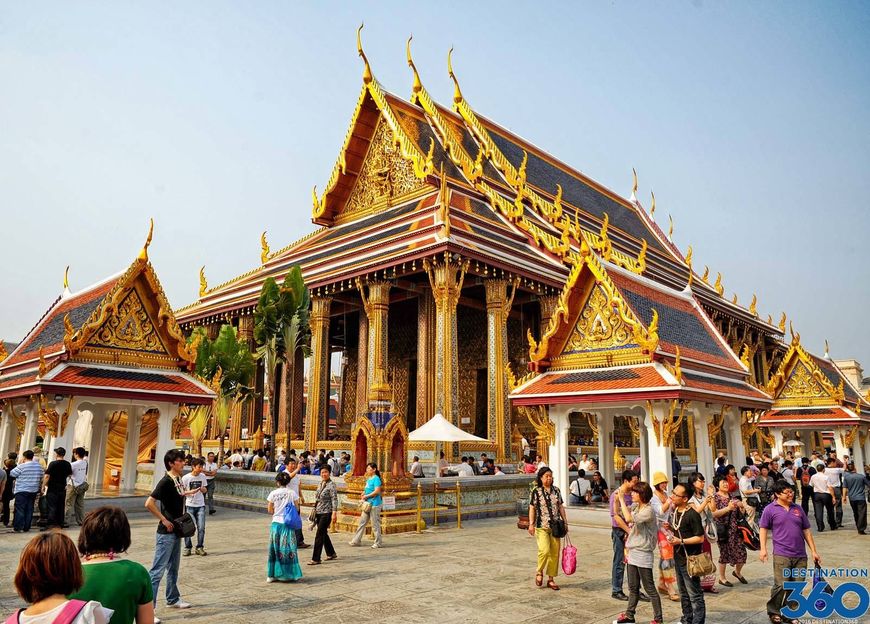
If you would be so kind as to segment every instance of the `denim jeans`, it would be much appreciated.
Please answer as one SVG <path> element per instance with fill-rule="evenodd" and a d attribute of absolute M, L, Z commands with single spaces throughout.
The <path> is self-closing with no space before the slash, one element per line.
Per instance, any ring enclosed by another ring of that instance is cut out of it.
<path fill-rule="evenodd" d="M 181 539 L 173 534 L 157 533 L 154 560 L 149 573 L 151 581 L 155 608 L 157 603 L 157 599 L 160 582 L 165 571 L 167 579 L 166 596 L 167 604 L 171 605 L 180 601 L 180 594 L 177 584 L 181 552 Z"/>
<path fill-rule="evenodd" d="M 625 565 L 624 560 L 625 555 L 624 546 L 624 540 L 626 533 L 621 529 L 612 526 L 613 561 L 612 562 L 612 593 L 617 593 L 622 592 Z"/>
<path fill-rule="evenodd" d="M 842 526 L 843 512 L 843 505 L 842 487 L 833 487 L 834 491 L 837 502 L 834 506 L 835 508 L 835 517 L 837 524 L 836 526 L 838 527 Z"/>
<path fill-rule="evenodd" d="M 14 496 L 15 503 L 13 521 L 13 529 L 20 531 L 28 531 L 31 527 L 35 500 L 38 492 L 29 492 L 19 491 Z"/>
<path fill-rule="evenodd" d="M 206 519 L 206 506 L 194 507 L 187 506 L 186 510 L 194 519 L 197 525 L 197 543 L 196 547 L 200 548 L 204 546 L 204 539 Z M 184 538 L 185 542 L 185 548 L 190 549 L 192 548 L 192 542 L 191 538 Z"/>
<path fill-rule="evenodd" d="M 687 571 L 685 559 L 675 559 L 677 579 L 680 596 L 681 607 L 682 611 L 681 624 L 704 624 L 706 616 L 706 610 L 700 577 L 690 577 Z"/>

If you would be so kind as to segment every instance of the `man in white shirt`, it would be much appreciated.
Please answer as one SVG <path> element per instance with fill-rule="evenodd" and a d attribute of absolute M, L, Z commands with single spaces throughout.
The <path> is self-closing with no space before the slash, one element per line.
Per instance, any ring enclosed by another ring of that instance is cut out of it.
<path fill-rule="evenodd" d="M 76 522 L 80 527 L 84 518 L 84 496 L 89 487 L 87 480 L 87 473 L 88 467 L 87 452 L 83 447 L 78 447 L 73 450 L 74 461 L 71 464 L 72 471 L 71 480 L 71 484 L 67 486 L 66 509 L 65 515 L 69 515 L 71 508 L 74 512 Z M 72 524 L 68 520 L 66 524 Z"/>
<path fill-rule="evenodd" d="M 793 465 L 793 461 L 789 460 L 786 460 L 783 465 L 783 469 L 781 474 L 783 479 L 785 479 L 791 486 L 795 486 L 794 472 Z"/>
<path fill-rule="evenodd" d="M 197 525 L 197 542 L 195 554 L 203 556 L 208 555 L 204 548 L 204 541 L 206 517 L 205 510 L 205 499 L 204 495 L 207 491 L 207 480 L 203 470 L 205 462 L 200 458 L 194 458 L 191 462 L 192 470 L 181 478 L 184 487 L 186 499 L 186 511 L 192 515 Z M 182 553 L 183 556 L 191 556 L 192 542 L 191 538 L 185 537 L 185 547 Z"/>
<path fill-rule="evenodd" d="M 837 524 L 835 516 L 835 493 L 826 474 L 827 470 L 824 465 L 820 465 L 815 474 L 810 477 L 810 484 L 813 489 L 813 499 L 816 524 L 819 532 L 824 531 L 824 512 L 827 511 L 829 528 L 833 530 L 837 528 Z"/>
<path fill-rule="evenodd" d="M 844 469 L 838 466 L 838 460 L 834 457 L 830 457 L 827 461 L 825 471 L 829 484 L 833 490 L 834 504 L 835 508 L 836 528 L 842 526 L 843 511 L 842 506 L 842 476 Z"/>
<path fill-rule="evenodd" d="M 219 467 L 216 461 L 215 453 L 209 452 L 203 467 L 203 472 L 207 482 L 207 488 L 206 499 L 209 509 L 209 515 L 214 515 L 216 511 L 214 504 L 214 492 L 216 484 L 214 480 Z"/>
<path fill-rule="evenodd" d="M 229 458 L 231 466 L 235 466 L 238 461 L 239 467 L 243 465 L 244 458 L 240 451 L 242 449 L 235 449 Z"/>
<path fill-rule="evenodd" d="M 590 491 L 591 485 L 590 481 L 586 477 L 585 469 L 580 468 L 578 471 L 578 478 L 569 485 L 570 497 L 570 502 L 573 504 L 584 505 L 584 506 L 589 504 Z"/>
<path fill-rule="evenodd" d="M 454 471 L 461 477 L 474 477 L 473 467 L 468 463 L 468 458 L 464 456 L 460 459 L 462 460 L 460 464 L 454 467 Z"/>
<path fill-rule="evenodd" d="M 536 469 L 539 470 L 544 467 L 548 467 L 547 466 L 546 462 L 544 462 L 542 457 L 539 453 L 538 455 L 537 453 L 535 461 Z"/>
<path fill-rule="evenodd" d="M 756 514 L 756 508 L 760 505 L 759 488 L 755 488 L 752 477 L 752 472 L 749 466 L 743 466 L 741 469 L 741 475 L 738 482 L 740 492 L 743 499 L 744 507 L 744 511 L 747 515 L 750 522 L 753 522 Z"/>
<path fill-rule="evenodd" d="M 587 452 L 581 455 L 581 459 L 578 463 L 578 470 L 582 470 L 588 473 L 590 465 L 590 463 Z"/>

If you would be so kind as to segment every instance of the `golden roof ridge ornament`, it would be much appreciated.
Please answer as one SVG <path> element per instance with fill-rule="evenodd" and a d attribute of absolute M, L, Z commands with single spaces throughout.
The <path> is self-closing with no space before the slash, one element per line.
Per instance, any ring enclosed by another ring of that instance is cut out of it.
<path fill-rule="evenodd" d="M 447 179 L 444 170 L 444 165 L 442 161 L 440 171 L 441 185 L 439 191 L 439 197 L 442 226 L 441 232 L 444 239 L 450 239 L 450 216 L 449 211 L 450 191 L 446 181 Z"/>
<path fill-rule="evenodd" d="M 633 178 L 632 190 L 631 194 L 630 199 L 634 204 L 638 202 L 636 193 L 638 189 L 638 178 L 637 173 L 635 168 L 633 166 L 632 170 Z"/>
<path fill-rule="evenodd" d="M 780 331 L 785 332 L 786 326 L 787 315 L 786 314 L 784 310 L 778 323 L 778 328 L 779 326 Z"/>
<path fill-rule="evenodd" d="M 753 292 L 753 296 L 750 305 L 748 309 L 751 315 L 758 316 L 757 309 L 757 294 Z"/>
<path fill-rule="evenodd" d="M 714 288 L 719 296 L 723 296 L 724 291 L 724 287 L 722 283 L 722 273 L 718 271 L 717 278 L 714 284 Z"/>
<path fill-rule="evenodd" d="M 369 62 L 363 50 L 361 40 L 361 32 L 364 27 L 364 22 L 360 24 L 360 25 L 357 31 L 357 46 L 358 54 L 364 63 L 363 82 L 367 84 L 371 83 L 374 79 Z"/>
<path fill-rule="evenodd" d="M 654 217 L 655 212 L 656 208 L 656 202 L 654 193 L 651 189 L 651 200 L 650 217 Z"/>
<path fill-rule="evenodd" d="M 261 263 L 265 264 L 269 258 L 270 254 L 270 248 L 267 239 L 267 232 L 268 231 L 264 230 L 260 237 L 261 249 Z"/>
<path fill-rule="evenodd" d="M 154 227 L 154 219 L 150 217 L 150 224 L 148 233 L 144 244 L 138 256 L 138 260 L 147 261 L 148 259 L 148 249 L 152 240 L 153 233 Z"/>
<path fill-rule="evenodd" d="M 688 268 L 688 279 L 686 287 L 687 290 L 690 290 L 693 283 L 694 273 L 692 265 L 693 257 L 693 249 L 691 245 L 688 248 L 685 258 L 685 262 Z"/>
<path fill-rule="evenodd" d="M 412 58 L 411 49 L 411 42 L 413 38 L 413 34 L 411 34 L 408 39 L 406 45 L 406 53 L 408 66 L 412 69 L 414 78 L 412 89 L 411 101 L 415 102 L 415 95 L 422 90 L 422 83 L 419 74 Z"/>
<path fill-rule="evenodd" d="M 825 339 L 824 343 L 825 347 L 824 356 L 825 359 L 830 359 L 829 350 L 829 344 L 827 339 Z"/>
<path fill-rule="evenodd" d="M 452 45 L 448 52 L 447 58 L 448 74 L 454 84 L 454 94 L 453 98 L 455 103 L 459 103 L 463 101 L 463 98 L 459 84 L 452 67 L 452 53 L 454 49 Z"/>
<path fill-rule="evenodd" d="M 205 265 L 203 265 L 200 270 L 199 275 L 200 284 L 199 291 L 199 296 L 202 297 L 206 295 L 208 291 L 208 286 L 205 274 Z"/>
<path fill-rule="evenodd" d="M 705 284 L 709 284 L 709 275 L 710 271 L 709 267 L 705 264 L 704 271 L 704 272 L 702 276 L 702 280 Z"/>
<path fill-rule="evenodd" d="M 671 214 L 668 215 L 669 220 L 669 224 L 668 239 L 672 241 L 672 237 L 674 229 L 674 222 Z"/>
<path fill-rule="evenodd" d="M 69 281 L 68 279 L 70 266 L 67 265 L 64 272 L 63 285 L 63 290 L 62 297 L 64 298 L 72 294 L 69 287 Z"/>

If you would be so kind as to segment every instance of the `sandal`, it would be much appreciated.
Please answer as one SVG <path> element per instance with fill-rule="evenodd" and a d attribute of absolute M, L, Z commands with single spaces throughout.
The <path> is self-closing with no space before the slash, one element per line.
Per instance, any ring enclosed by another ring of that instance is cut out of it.
<path fill-rule="evenodd" d="M 339 557 L 337 555 L 333 555 L 331 556 L 327 556 L 326 558 L 328 561 L 335 560 Z"/>
<path fill-rule="evenodd" d="M 311 566 L 316 565 L 320 565 L 321 563 L 320 561 L 316 561 L 312 560 L 308 562 L 307 565 Z"/>
<path fill-rule="evenodd" d="M 732 575 L 740 581 L 740 583 L 744 584 L 748 584 L 748 582 L 743 576 L 739 575 L 738 575 L 736 571 L 732 571 Z"/>
<path fill-rule="evenodd" d="M 546 586 L 551 589 L 556 591 L 560 590 L 560 588 L 555 582 L 553 579 L 549 579 L 547 582 Z"/>
<path fill-rule="evenodd" d="M 537 574 L 536 575 L 535 582 L 536 586 L 541 587 L 543 584 L 543 573 L 539 573 Z"/>

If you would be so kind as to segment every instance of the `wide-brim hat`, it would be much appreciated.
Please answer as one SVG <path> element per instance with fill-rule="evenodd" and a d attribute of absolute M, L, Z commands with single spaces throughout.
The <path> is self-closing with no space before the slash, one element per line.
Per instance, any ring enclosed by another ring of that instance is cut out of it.
<path fill-rule="evenodd" d="M 668 479 L 666 474 L 660 471 L 658 471 L 653 474 L 652 483 L 653 487 L 654 487 L 662 483 L 667 483 Z"/>

